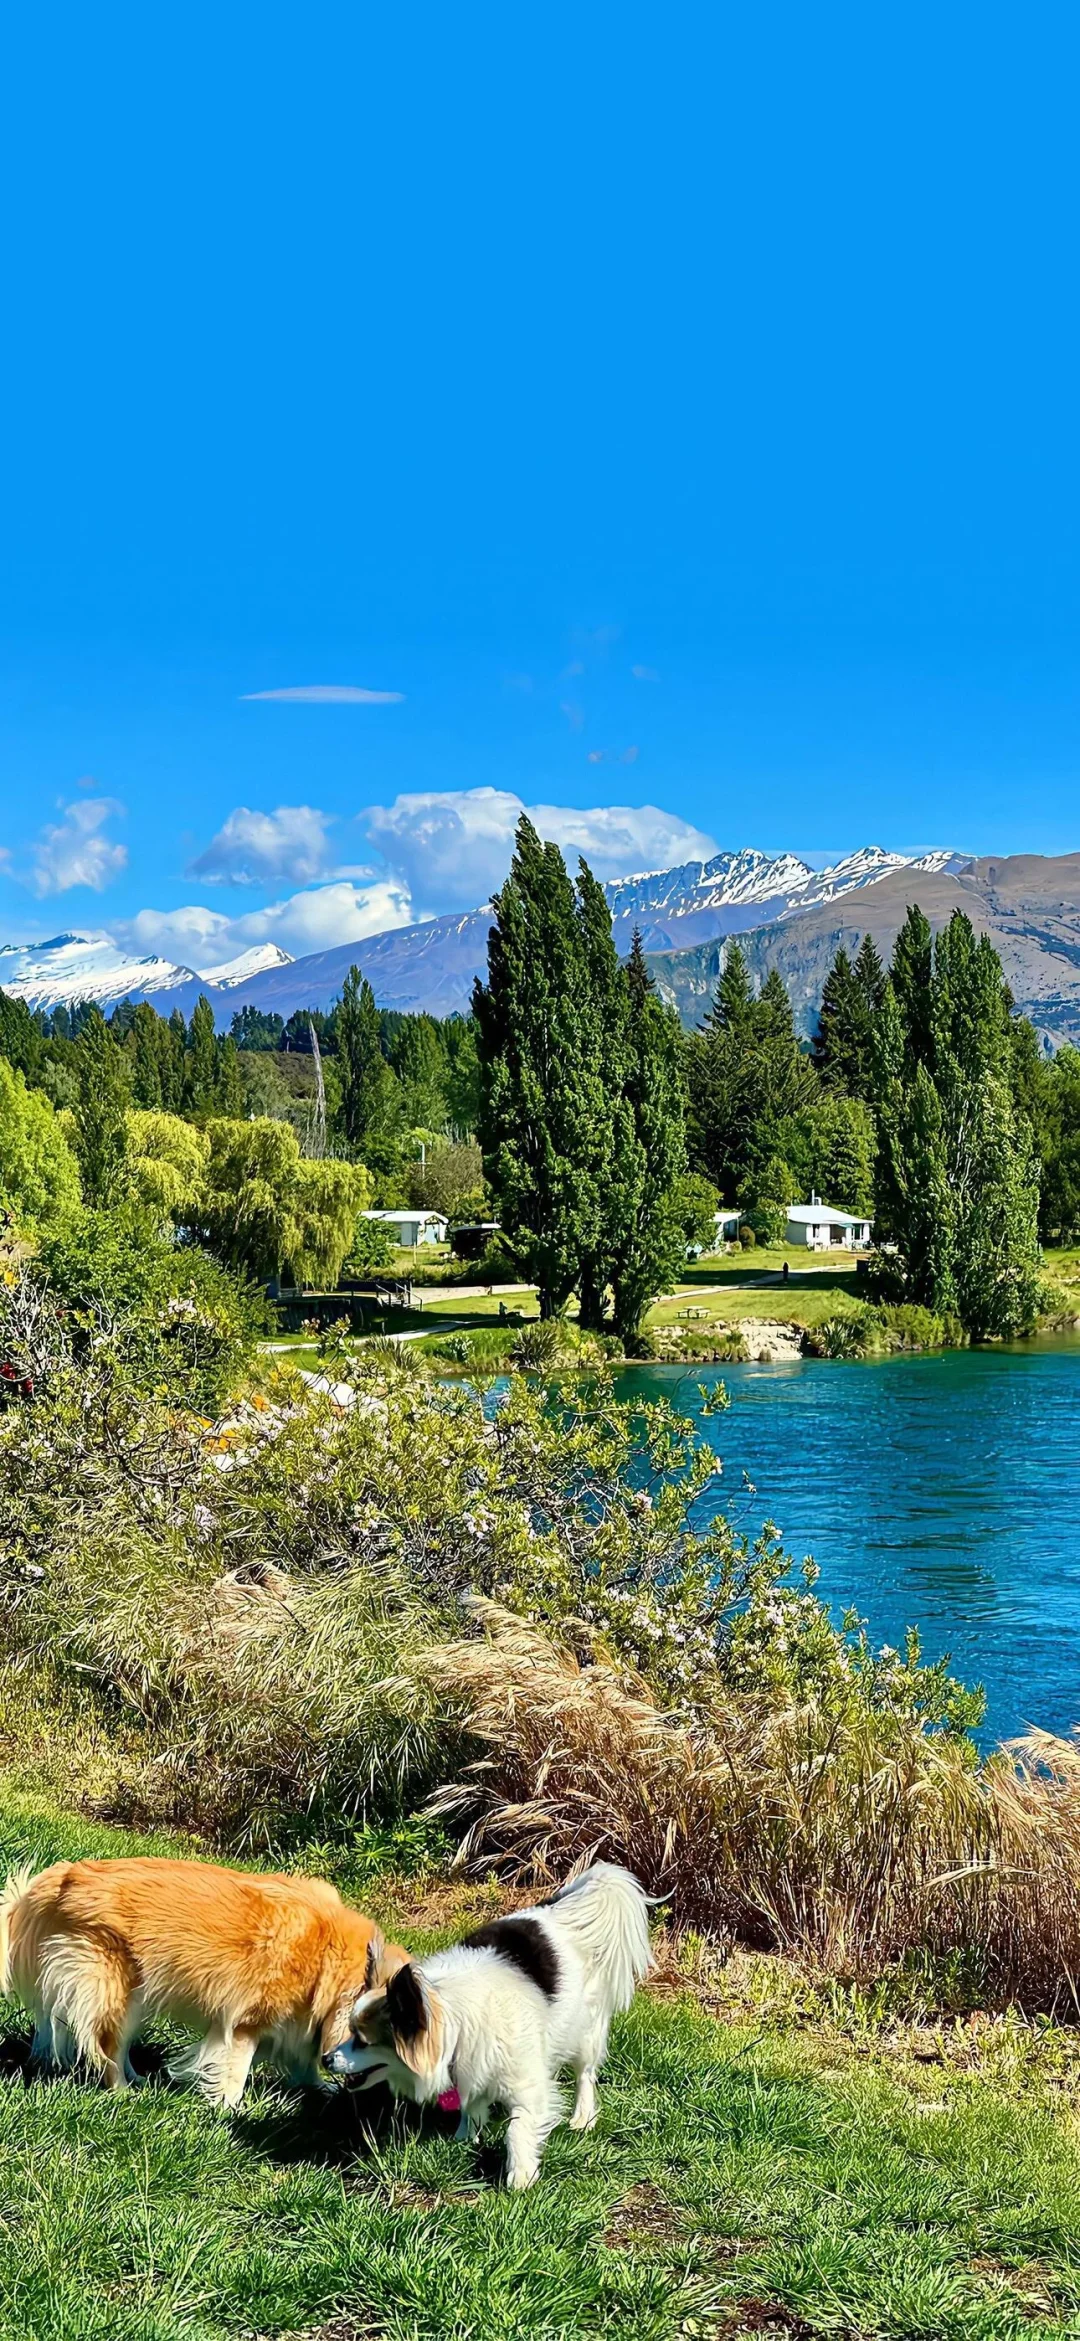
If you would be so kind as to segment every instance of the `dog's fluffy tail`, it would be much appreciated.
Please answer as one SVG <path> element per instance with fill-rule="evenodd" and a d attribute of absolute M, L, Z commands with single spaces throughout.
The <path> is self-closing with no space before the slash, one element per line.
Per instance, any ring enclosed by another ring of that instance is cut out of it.
<path fill-rule="evenodd" d="M 26 1865 L 10 1873 L 0 1893 L 0 1994 L 7 1994 L 12 1990 L 14 1964 L 12 1934 L 12 1923 L 17 1909 L 32 1885 L 36 1873 L 32 1866 Z"/>
<path fill-rule="evenodd" d="M 652 1964 L 648 1930 L 649 1900 L 636 1876 L 621 1866 L 600 1861 L 561 1888 L 548 1906 L 559 1927 L 571 1935 L 593 1979 L 599 1984 L 610 2013 L 629 2008 L 638 1985 Z"/>

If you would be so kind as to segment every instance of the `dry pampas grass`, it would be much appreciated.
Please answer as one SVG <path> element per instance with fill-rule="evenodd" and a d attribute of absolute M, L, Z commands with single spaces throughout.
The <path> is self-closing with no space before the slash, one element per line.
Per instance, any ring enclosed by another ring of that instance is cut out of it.
<path fill-rule="evenodd" d="M 690 1724 L 663 1716 L 643 1685 L 603 1663 L 587 1664 L 496 1604 L 473 1604 L 483 1635 L 421 1654 L 417 1667 L 457 1709 L 483 1754 L 434 1801 L 438 1814 L 468 1823 L 460 1858 L 532 1882 L 549 1881 L 594 1856 L 625 1861 L 656 1894 L 668 1895 L 675 1923 L 802 1953 L 833 1972 L 869 1980 L 913 1954 L 966 1967 L 973 1992 L 997 2002 L 1080 2012 L 1080 1747 L 1040 1733 L 978 1765 L 968 1741 L 864 1713 L 841 1720 L 810 1708 L 770 1712 L 754 1702 L 713 1704 Z"/>

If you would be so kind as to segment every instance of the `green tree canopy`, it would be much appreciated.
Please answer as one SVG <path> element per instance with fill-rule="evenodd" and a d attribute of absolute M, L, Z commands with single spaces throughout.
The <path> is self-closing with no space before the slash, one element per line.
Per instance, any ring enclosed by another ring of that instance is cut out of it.
<path fill-rule="evenodd" d="M 349 970 L 334 1020 L 342 1088 L 342 1119 L 346 1142 L 368 1159 L 375 1160 L 379 1145 L 402 1120 L 399 1084 L 383 1055 L 379 1014 L 370 984 L 355 965 Z"/>
<path fill-rule="evenodd" d="M 871 937 L 865 936 L 854 964 L 842 945 L 825 980 L 817 1029 L 811 1047 L 811 1060 L 825 1085 L 842 1090 L 852 1097 L 867 1100 L 872 1097 L 874 1076 L 874 1032 L 884 986 L 884 971 Z"/>
<path fill-rule="evenodd" d="M 262 1282 L 281 1275 L 295 1282 L 335 1284 L 354 1233 L 357 1215 L 370 1202 L 371 1182 L 364 1166 L 331 1160 L 313 1161 L 303 1158 L 295 1132 L 286 1122 L 271 1120 L 236 1121 L 218 1118 L 208 1123 L 209 1153 L 204 1184 L 203 1219 L 208 1239 L 221 1257 L 240 1272 Z"/>
<path fill-rule="evenodd" d="M 23 1074 L 0 1057 L 0 1208 L 11 1212 L 18 1226 L 33 1231 L 52 1227 L 67 1219 L 79 1206 L 81 1195 L 78 1164 L 59 1116 L 43 1093 L 29 1088 Z"/>
<path fill-rule="evenodd" d="M 79 1087 L 74 1112 L 75 1147 L 85 1197 L 89 1203 L 105 1206 L 121 1197 L 126 1181 L 127 1111 L 131 1093 L 126 1052 L 112 1037 L 98 1006 L 91 1007 L 76 1045 L 75 1062 Z"/>
<path fill-rule="evenodd" d="M 623 1177 L 624 1214 L 613 1261 L 611 1278 L 616 1329 L 627 1343 L 636 1340 L 648 1305 L 677 1279 L 685 1260 L 686 1152 L 684 1058 L 678 1017 L 661 1002 L 647 969 L 640 934 L 635 932 L 626 974 L 628 1005 L 625 1042 L 625 1094 L 636 1161 L 634 1177 Z"/>
<path fill-rule="evenodd" d="M 771 968 L 758 998 L 753 998 L 741 946 L 729 943 L 714 1000 L 701 1029 L 688 1046 L 691 1160 L 729 1202 L 740 1196 L 750 1174 L 779 1152 L 779 1126 L 815 1097 L 816 1085 L 812 1066 L 799 1047 L 790 1001 L 778 971 Z"/>
<path fill-rule="evenodd" d="M 922 912 L 915 906 L 900 933 L 878 1021 L 877 1074 L 879 1145 L 876 1184 L 876 1235 L 893 1246 L 907 1294 L 939 1311 L 956 1310 L 969 1331 L 981 1335 L 1008 1334 L 1031 1320 L 1038 1289 L 1038 1166 L 1028 1114 L 1017 1101 L 1010 998 L 997 954 L 986 936 L 977 938 L 967 916 L 958 910 L 934 941 Z"/>
<path fill-rule="evenodd" d="M 488 982 L 476 982 L 473 1001 L 481 1082 L 479 1133 L 487 1178 L 504 1232 L 539 1291 L 541 1314 L 548 1317 L 561 1312 L 587 1261 L 596 1262 L 601 1248 L 601 1203 L 595 1168 L 604 1155 L 610 1120 L 596 1018 L 590 1011 L 589 980 L 574 892 L 557 846 L 542 843 L 532 824 L 522 815 L 509 877 L 492 901 L 495 917 L 488 941 Z"/>
<path fill-rule="evenodd" d="M 206 1131 L 175 1115 L 159 1111 L 132 1110 L 128 1116 L 127 1175 L 130 1189 L 136 1200 L 159 1222 L 193 1227 L 199 1223 L 210 1144 Z"/>

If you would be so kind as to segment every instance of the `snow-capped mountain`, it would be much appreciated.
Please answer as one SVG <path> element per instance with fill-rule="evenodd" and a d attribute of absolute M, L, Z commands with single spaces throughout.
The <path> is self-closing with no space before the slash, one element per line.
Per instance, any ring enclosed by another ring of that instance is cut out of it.
<path fill-rule="evenodd" d="M 210 998 L 219 1028 L 227 1030 L 234 1011 L 248 1004 L 288 1017 L 295 1009 L 332 1006 L 354 962 L 369 976 L 379 1006 L 445 1015 L 467 1010 L 474 977 L 485 972 L 490 911 L 486 908 L 436 918 L 294 960 L 270 941 L 201 971 L 154 956 L 135 958 L 107 935 L 64 934 L 38 944 L 0 947 L 0 989 L 41 1010 L 93 998 L 107 1011 L 124 999 L 148 1000 L 165 1015 L 178 1006 L 188 1015 L 202 991 Z M 650 952 L 679 952 L 792 918 L 908 869 L 949 876 L 968 866 L 969 857 L 942 848 L 914 858 L 872 845 L 817 873 L 794 854 L 769 855 L 751 848 L 719 853 L 709 860 L 610 881 L 606 888 L 617 946 L 626 952 L 636 926 Z"/>
<path fill-rule="evenodd" d="M 110 936 L 67 932 L 36 944 L 0 946 L 0 989 L 35 1010 L 93 1000 L 106 1007 L 130 997 L 135 1000 L 158 994 L 180 993 L 194 985 L 196 998 L 200 980 L 193 970 L 154 955 L 136 957 L 127 953 Z"/>
<path fill-rule="evenodd" d="M 237 956 L 216 966 L 202 967 L 199 971 L 206 983 L 221 989 L 232 989 L 256 975 L 271 969 L 285 967 L 293 964 L 292 956 L 271 941 L 251 947 Z"/>
<path fill-rule="evenodd" d="M 807 884 L 814 876 L 808 865 L 793 855 L 768 856 L 756 848 L 720 853 L 708 861 L 688 863 L 666 871 L 645 873 L 609 882 L 605 889 L 613 917 L 673 910 L 682 913 L 730 905 L 770 902 Z"/>
<path fill-rule="evenodd" d="M 970 858 L 942 848 L 916 858 L 869 845 L 818 872 L 792 853 L 769 856 L 757 849 L 718 853 L 711 860 L 610 882 L 605 889 L 618 939 L 636 923 L 648 949 L 657 950 L 683 948 L 776 920 L 870 884 L 899 868 L 956 872 Z"/>

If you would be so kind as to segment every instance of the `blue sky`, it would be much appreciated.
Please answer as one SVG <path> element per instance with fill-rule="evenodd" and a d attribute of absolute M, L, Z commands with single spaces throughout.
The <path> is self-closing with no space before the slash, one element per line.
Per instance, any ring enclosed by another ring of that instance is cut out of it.
<path fill-rule="evenodd" d="M 1064 11 L 643 8 L 212 10 L 25 13 L 9 39 L 3 154 L 5 362 L 0 370 L 0 940 L 101 928 L 200 965 L 271 935 L 294 952 L 481 899 L 499 872 L 515 801 L 548 808 L 546 825 L 610 874 L 719 844 L 828 853 L 860 843 L 1054 852 L 1074 849 L 1080 703 L 1074 19 Z M 394 698 L 310 701 L 261 694 L 344 686 Z"/>

